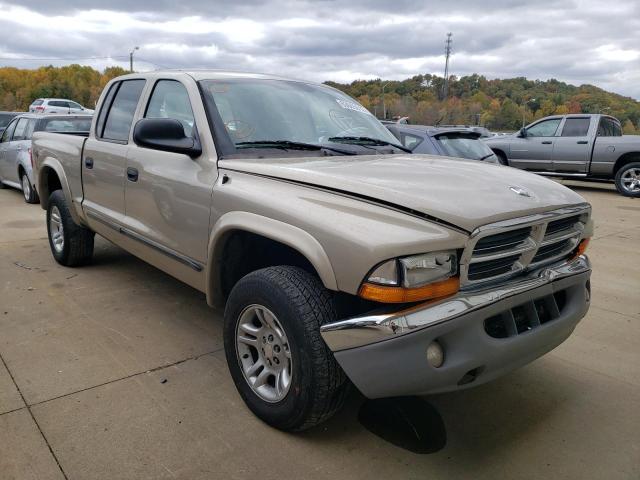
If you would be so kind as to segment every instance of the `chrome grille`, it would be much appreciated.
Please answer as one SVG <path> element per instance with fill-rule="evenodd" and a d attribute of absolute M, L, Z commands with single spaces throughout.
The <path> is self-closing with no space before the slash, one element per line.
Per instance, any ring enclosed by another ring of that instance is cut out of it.
<path fill-rule="evenodd" d="M 567 258 L 575 249 L 582 238 L 589 215 L 590 207 L 582 206 L 558 210 L 507 221 L 500 222 L 482 227 L 473 232 L 460 260 L 461 282 L 463 288 L 508 278 L 522 272 Z"/>

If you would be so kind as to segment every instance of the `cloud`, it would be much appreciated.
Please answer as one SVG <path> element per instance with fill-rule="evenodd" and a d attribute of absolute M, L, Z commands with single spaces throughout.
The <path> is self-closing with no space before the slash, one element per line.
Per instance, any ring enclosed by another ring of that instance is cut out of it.
<path fill-rule="evenodd" d="M 363 78 L 401 79 L 420 73 L 442 74 L 444 59 L 444 37 L 449 30 L 454 33 L 451 72 L 456 75 L 479 73 L 491 78 L 521 76 L 544 79 L 554 78 L 576 84 L 590 83 L 635 98 L 640 98 L 640 2 L 606 2 L 587 0 L 541 0 L 537 2 L 504 0 L 441 2 L 418 2 L 406 0 L 326 0 L 304 1 L 278 0 L 221 1 L 117 0 L 40 0 L 17 3 L 0 3 L 0 30 L 4 32 L 0 53 L 0 65 L 31 67 L 49 63 L 57 65 L 74 61 L 100 68 L 115 64 L 127 66 L 129 51 L 137 44 L 136 69 L 173 68 L 218 68 L 268 72 L 318 81 L 330 80 L 347 81 Z M 61 58 L 65 60 L 18 60 L 14 58 Z M 42 25 L 57 25 L 48 30 Z"/>

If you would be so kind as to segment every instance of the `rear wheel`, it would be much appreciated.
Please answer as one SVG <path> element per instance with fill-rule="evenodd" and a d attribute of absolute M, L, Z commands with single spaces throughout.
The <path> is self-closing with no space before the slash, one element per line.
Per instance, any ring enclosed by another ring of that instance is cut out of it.
<path fill-rule="evenodd" d="M 337 319 L 329 293 L 316 277 L 297 267 L 281 266 L 267 268 L 253 272 L 242 278 L 233 288 L 225 310 L 224 339 L 226 356 L 230 372 L 239 393 L 253 413 L 268 424 L 285 431 L 300 431 L 314 426 L 330 418 L 343 404 L 349 384 L 343 372 L 320 336 L 320 324 Z"/>
<path fill-rule="evenodd" d="M 632 162 L 621 167 L 617 172 L 615 178 L 615 184 L 618 191 L 622 195 L 636 198 L 640 197 L 640 162 Z"/>
<path fill-rule="evenodd" d="M 39 202 L 39 198 L 37 193 L 32 186 L 30 181 L 26 173 L 22 173 L 21 178 L 21 184 L 24 197 L 26 203 L 33 204 Z"/>
<path fill-rule="evenodd" d="M 76 224 L 71 216 L 63 194 L 61 190 L 56 190 L 50 195 L 47 212 L 47 225 L 48 235 L 51 251 L 55 259 L 59 264 L 71 267 L 88 263 L 92 257 L 94 245 L 94 232 Z"/>

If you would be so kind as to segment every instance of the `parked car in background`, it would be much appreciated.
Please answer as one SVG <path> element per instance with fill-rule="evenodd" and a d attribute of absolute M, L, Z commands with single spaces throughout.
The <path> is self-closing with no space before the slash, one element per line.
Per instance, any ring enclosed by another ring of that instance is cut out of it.
<path fill-rule="evenodd" d="M 11 121 L 0 138 L 0 189 L 6 185 L 21 189 L 27 203 L 38 203 L 39 199 L 35 185 L 35 180 L 32 169 L 32 157 L 31 140 L 34 132 L 43 131 L 78 135 L 88 133 L 91 123 L 91 115 L 52 115 L 20 114 Z"/>
<path fill-rule="evenodd" d="M 481 134 L 468 128 L 452 127 L 436 127 L 416 125 L 386 124 L 386 126 L 403 145 L 415 153 L 464 158 L 483 161 L 489 163 L 498 163 L 498 158 L 490 148 L 481 140 Z"/>
<path fill-rule="evenodd" d="M 36 113 L 59 114 L 93 114 L 94 110 L 86 108 L 78 103 L 68 99 L 46 98 L 41 98 L 36 100 L 29 106 L 29 113 Z"/>
<path fill-rule="evenodd" d="M 570 178 L 582 178 L 608 180 L 613 179 L 619 193 L 632 197 L 640 197 L 640 135 L 623 135 L 620 121 L 613 117 L 599 114 L 573 114 L 571 115 L 545 117 L 521 129 L 518 133 L 506 136 L 489 138 L 485 142 L 498 156 L 502 164 L 542 174 Z"/>
<path fill-rule="evenodd" d="M 228 367 L 240 396 L 257 416 L 279 429 L 299 431 L 316 425 L 334 414 L 343 403 L 351 381 L 369 399 L 457 390 L 489 381 L 532 361 L 562 343 L 589 309 L 590 267 L 584 252 L 593 229 L 589 205 L 580 195 L 553 181 L 515 169 L 439 157 L 411 155 L 375 117 L 352 98 L 328 86 L 270 76 L 216 71 L 156 71 L 117 77 L 105 87 L 88 138 L 36 133 L 33 154 L 52 255 L 59 264 L 71 267 L 91 262 L 95 232 L 204 293 L 210 305 L 225 306 L 223 336 Z"/>
<path fill-rule="evenodd" d="M 23 112 L 18 112 L 0 111 L 0 135 L 3 133 L 6 127 L 9 123 L 11 119 Z"/>

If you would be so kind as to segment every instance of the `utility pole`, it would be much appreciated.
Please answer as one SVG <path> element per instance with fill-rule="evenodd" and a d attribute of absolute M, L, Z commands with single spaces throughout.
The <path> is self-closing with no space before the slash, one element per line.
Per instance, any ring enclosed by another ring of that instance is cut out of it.
<path fill-rule="evenodd" d="M 131 52 L 130 53 L 130 72 L 133 73 L 133 56 L 135 51 L 138 50 L 139 50 L 139 46 L 135 46 Z"/>
<path fill-rule="evenodd" d="M 383 112 L 383 119 L 385 119 L 386 121 L 387 115 L 386 106 L 384 93 L 386 86 L 391 82 L 386 82 L 386 83 L 382 85 L 382 92 Z"/>
<path fill-rule="evenodd" d="M 446 39 L 445 44 L 445 65 L 444 78 L 443 95 L 443 99 L 446 100 L 448 95 L 449 79 L 449 63 L 452 47 L 452 34 L 453 33 L 449 32 Z"/>

